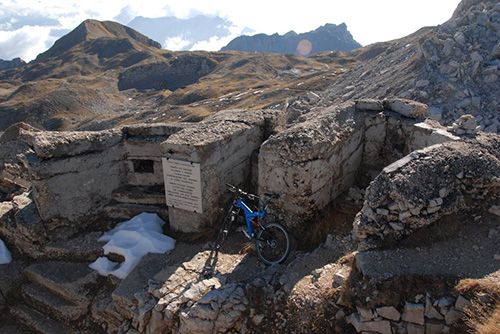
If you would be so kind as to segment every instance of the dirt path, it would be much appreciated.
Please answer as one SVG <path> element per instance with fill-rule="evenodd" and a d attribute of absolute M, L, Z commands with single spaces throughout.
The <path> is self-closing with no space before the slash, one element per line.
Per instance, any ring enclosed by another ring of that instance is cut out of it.
<path fill-rule="evenodd" d="M 358 267 L 364 275 L 376 278 L 383 278 L 400 274 L 409 275 L 434 275 L 457 276 L 463 278 L 483 278 L 500 270 L 500 218 L 488 212 L 484 212 L 480 214 L 453 216 L 436 223 L 425 231 L 419 232 L 404 242 L 403 247 L 384 251 L 368 251 L 359 253 L 356 257 Z"/>

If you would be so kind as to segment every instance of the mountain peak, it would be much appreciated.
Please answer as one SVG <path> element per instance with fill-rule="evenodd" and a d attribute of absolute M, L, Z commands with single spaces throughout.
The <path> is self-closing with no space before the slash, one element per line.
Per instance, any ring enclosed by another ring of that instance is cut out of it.
<path fill-rule="evenodd" d="M 252 36 L 241 36 L 234 39 L 227 45 L 220 50 L 231 50 L 253 52 L 290 53 L 298 53 L 303 55 L 307 55 L 324 51 L 349 51 L 361 47 L 354 39 L 348 30 L 346 24 L 343 23 L 339 25 L 333 24 L 326 24 L 313 31 L 298 34 L 293 31 L 291 31 L 282 36 L 277 34 L 270 35 L 260 34 Z M 300 49 L 300 43 L 306 39 L 310 45 L 305 49 Z"/>
<path fill-rule="evenodd" d="M 51 48 L 38 56 L 35 60 L 35 62 L 43 62 L 49 58 L 59 56 L 76 46 L 84 42 L 101 38 L 125 38 L 134 44 L 137 43 L 156 48 L 161 48 L 161 44 L 145 36 L 131 28 L 127 27 L 115 22 L 109 21 L 103 21 L 103 22 L 91 19 L 87 19 L 72 31 L 55 42 Z"/>

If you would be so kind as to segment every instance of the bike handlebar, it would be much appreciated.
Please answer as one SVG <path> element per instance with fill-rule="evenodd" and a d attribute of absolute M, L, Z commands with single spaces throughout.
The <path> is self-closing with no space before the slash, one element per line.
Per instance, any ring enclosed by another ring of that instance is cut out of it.
<path fill-rule="evenodd" d="M 260 199 L 259 198 L 259 196 L 254 194 L 248 193 L 230 184 L 226 183 L 226 184 L 231 192 L 236 192 L 240 195 L 247 197 L 252 200 Z M 279 198 L 279 194 L 275 193 L 265 193 L 264 195 L 270 199 L 272 199 Z"/>

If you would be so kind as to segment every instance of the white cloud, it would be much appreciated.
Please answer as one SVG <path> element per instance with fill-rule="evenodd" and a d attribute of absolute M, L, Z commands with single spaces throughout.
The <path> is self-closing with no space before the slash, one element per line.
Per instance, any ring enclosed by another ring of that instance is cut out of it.
<path fill-rule="evenodd" d="M 191 47 L 191 51 L 201 50 L 210 51 L 218 51 L 223 47 L 227 45 L 231 40 L 239 36 L 237 35 L 230 35 L 232 36 L 228 36 L 220 38 L 216 36 L 212 37 L 207 41 L 202 41 L 195 44 Z"/>
<path fill-rule="evenodd" d="M 32 26 L 26 26 L 14 31 L 0 31 L 0 59 L 8 60 L 19 57 L 27 61 L 34 59 L 39 53 L 45 51 L 54 42 L 55 38 L 49 34 L 51 33 L 51 27 Z"/>
<path fill-rule="evenodd" d="M 163 44 L 163 48 L 169 50 L 173 51 L 182 50 L 186 47 L 191 43 L 190 41 L 185 39 L 181 36 L 176 36 L 178 37 L 171 37 L 165 40 Z"/>

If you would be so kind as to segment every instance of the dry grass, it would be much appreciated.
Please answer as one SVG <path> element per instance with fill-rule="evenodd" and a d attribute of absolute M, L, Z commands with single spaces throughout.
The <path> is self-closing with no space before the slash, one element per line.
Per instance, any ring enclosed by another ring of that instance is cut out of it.
<path fill-rule="evenodd" d="M 192 54 L 205 57 L 218 65 L 214 70 L 194 83 L 172 92 L 168 90 L 142 91 L 117 91 L 118 72 L 130 66 L 138 66 L 156 62 L 167 62 L 177 56 L 183 55 L 183 52 L 169 52 L 148 47 L 144 51 L 150 56 L 135 64 L 123 64 L 122 54 L 117 54 L 104 62 L 99 60 L 95 53 L 90 53 L 81 45 L 76 45 L 67 51 L 73 61 L 60 62 L 57 58 L 47 59 L 46 63 L 30 66 L 27 77 L 19 70 L 11 79 L 12 84 L 0 83 L 0 105 L 11 107 L 26 113 L 23 117 L 26 122 L 43 126 L 48 119 L 56 117 L 60 120 L 59 130 L 89 129 L 94 122 L 99 127 L 112 127 L 140 122 L 197 121 L 221 110 L 239 108 L 253 110 L 268 108 L 283 108 L 287 100 L 304 94 L 309 91 L 320 91 L 331 85 L 342 72 L 346 71 L 355 64 L 350 61 L 344 64 L 341 60 L 348 55 L 339 54 L 316 58 L 305 58 L 300 56 L 259 53 L 231 52 L 197 52 Z M 44 105 L 46 116 L 32 111 L 43 109 Z"/>
<path fill-rule="evenodd" d="M 500 285 L 498 282 L 486 279 L 465 279 L 460 281 L 456 288 L 459 292 L 471 298 L 474 308 L 471 310 L 466 310 L 466 317 L 465 324 L 469 327 L 469 333 L 480 334 L 496 334 L 500 333 Z M 488 301 L 482 301 L 475 297 L 481 294 L 485 294 L 490 297 Z"/>
<path fill-rule="evenodd" d="M 474 304 L 475 308 L 473 312 L 467 312 L 469 317 L 466 323 L 470 329 L 470 333 L 479 334 L 496 334 L 500 333 L 500 302 L 498 299 L 493 302 L 493 305 L 489 304 Z"/>

